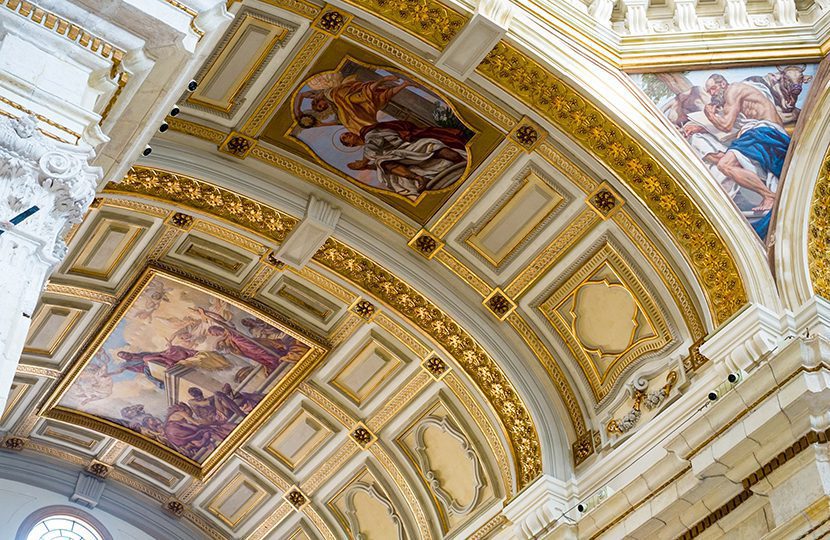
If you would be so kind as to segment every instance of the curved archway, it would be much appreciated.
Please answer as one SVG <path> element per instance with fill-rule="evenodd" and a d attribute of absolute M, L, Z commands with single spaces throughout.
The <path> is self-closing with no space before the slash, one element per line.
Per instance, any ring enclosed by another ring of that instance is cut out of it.
<path fill-rule="evenodd" d="M 78 508 L 65 505 L 54 505 L 39 509 L 24 519 L 17 532 L 14 540 L 42 540 L 46 539 L 73 540 L 113 540 L 112 536 L 102 523 L 90 514 Z"/>

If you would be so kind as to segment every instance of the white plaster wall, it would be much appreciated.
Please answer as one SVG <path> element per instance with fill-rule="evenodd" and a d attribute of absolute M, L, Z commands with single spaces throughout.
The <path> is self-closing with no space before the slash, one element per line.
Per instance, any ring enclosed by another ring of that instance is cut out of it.
<path fill-rule="evenodd" d="M 97 509 L 90 509 L 69 501 L 66 496 L 43 489 L 18 482 L 0 479 L 0 538 L 5 539 L 14 538 L 22 522 L 32 513 L 46 506 L 59 505 L 72 506 L 91 514 L 103 524 L 114 539 L 121 540 L 157 540 L 152 537 L 123 521 Z"/>

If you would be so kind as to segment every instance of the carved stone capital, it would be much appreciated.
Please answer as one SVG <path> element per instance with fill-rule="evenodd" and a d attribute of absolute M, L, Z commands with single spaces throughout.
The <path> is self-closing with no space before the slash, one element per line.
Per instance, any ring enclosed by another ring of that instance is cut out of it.
<path fill-rule="evenodd" d="M 18 215 L 34 207 L 39 209 L 19 223 L 6 229 L 17 231 L 30 238 L 37 239 L 57 259 L 62 258 L 64 247 L 59 237 L 72 224 L 80 222 L 93 200 L 98 182 L 102 176 L 101 168 L 89 166 L 88 161 L 94 154 L 89 146 L 82 144 L 76 146 L 58 142 L 46 137 L 38 131 L 36 119 L 32 116 L 25 116 L 17 119 L 0 118 L 0 221 L 11 222 Z"/>
<path fill-rule="evenodd" d="M 700 347 L 700 353 L 713 361 L 716 366 L 720 366 L 724 375 L 738 370 L 750 371 L 762 362 L 767 354 L 775 348 L 778 342 L 783 336 L 783 322 L 774 312 L 758 304 L 751 304 L 721 328 Z"/>
<path fill-rule="evenodd" d="M 504 508 L 503 513 L 513 525 L 512 538 L 530 539 L 543 532 L 551 530 L 556 522 L 565 519 L 565 513 L 568 508 L 568 490 L 566 484 L 548 475 L 542 475 L 520 493 Z"/>

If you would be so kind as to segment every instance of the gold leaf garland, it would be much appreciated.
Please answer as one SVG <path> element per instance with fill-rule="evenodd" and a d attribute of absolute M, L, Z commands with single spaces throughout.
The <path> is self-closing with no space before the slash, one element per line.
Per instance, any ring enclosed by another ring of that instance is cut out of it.
<path fill-rule="evenodd" d="M 405 316 L 434 339 L 454 357 L 486 397 L 497 414 L 505 428 L 517 460 L 519 489 L 531 483 L 542 471 L 540 443 L 532 420 L 523 402 L 501 369 L 477 342 L 464 329 L 416 290 L 373 261 L 338 241 L 330 238 L 314 256 L 314 260 L 334 271 L 385 302 Z"/>
<path fill-rule="evenodd" d="M 810 210 L 808 229 L 808 267 L 815 294 L 828 298 L 830 298 L 830 148 L 828 148 L 821 165 L 814 189 Z"/>
<path fill-rule="evenodd" d="M 439 50 L 444 48 L 468 21 L 468 17 L 459 12 L 454 10 L 435 0 L 345 0 L 349 3 L 385 20 L 434 46 Z"/>
<path fill-rule="evenodd" d="M 105 189 L 105 193 L 131 193 L 143 195 L 166 202 L 173 202 L 223 218 L 280 243 L 297 223 L 297 219 L 247 197 L 190 177 L 161 170 L 136 166 L 132 168 L 121 182 L 108 184 Z"/>
<path fill-rule="evenodd" d="M 600 159 L 622 179 L 643 201 L 671 233 L 685 254 L 707 295 L 716 324 L 723 322 L 747 302 L 746 292 L 735 263 L 722 239 L 691 198 L 654 157 L 648 154 L 633 137 L 626 133 L 601 111 L 541 65 L 502 40 L 487 56 L 477 68 L 477 72 L 539 112 Z"/>

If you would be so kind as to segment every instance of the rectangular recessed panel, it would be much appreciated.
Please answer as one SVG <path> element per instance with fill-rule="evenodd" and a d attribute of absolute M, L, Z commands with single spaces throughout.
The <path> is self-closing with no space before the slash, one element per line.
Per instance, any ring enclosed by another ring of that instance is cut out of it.
<path fill-rule="evenodd" d="M 32 322 L 23 352 L 27 354 L 40 355 L 51 357 L 83 313 L 80 309 L 43 303 L 39 306 L 33 318 Z"/>
<path fill-rule="evenodd" d="M 237 25 L 235 32 L 202 78 L 201 83 L 196 91 L 187 100 L 194 103 L 224 112 L 231 110 L 240 93 L 260 68 L 274 47 L 287 36 L 289 29 L 246 14 Z"/>
<path fill-rule="evenodd" d="M 171 488 L 179 482 L 184 476 L 172 468 L 167 466 L 161 462 L 148 456 L 131 451 L 121 463 L 124 467 L 153 480 L 169 488 Z"/>
<path fill-rule="evenodd" d="M 59 444 L 71 446 L 85 451 L 89 451 L 96 447 L 104 438 L 102 435 L 94 434 L 83 429 L 72 425 L 47 420 L 41 423 L 32 435 L 45 439 L 50 440 Z"/>
<path fill-rule="evenodd" d="M 301 409 L 299 413 L 290 420 L 286 425 L 266 446 L 266 450 L 287 465 L 292 470 L 296 468 L 328 439 L 332 431 L 305 409 Z"/>
<path fill-rule="evenodd" d="M 380 387 L 382 382 L 392 375 L 402 363 L 389 349 L 373 339 L 345 365 L 332 380 L 331 384 L 337 388 L 358 405 L 362 404 L 367 399 Z"/>
<path fill-rule="evenodd" d="M 530 173 L 521 188 L 497 210 L 495 214 L 478 230 L 466 240 L 469 244 L 492 263 L 497 265 L 533 231 L 564 198 L 534 173 Z"/>
<path fill-rule="evenodd" d="M 135 224 L 126 223 L 120 220 L 104 217 L 97 221 L 92 232 L 87 234 L 83 242 L 79 243 L 82 247 L 72 261 L 67 273 L 105 280 L 109 279 L 125 256 L 135 244 L 145 228 Z"/>
<path fill-rule="evenodd" d="M 234 528 L 253 512 L 256 507 L 266 498 L 268 494 L 263 487 L 257 484 L 253 479 L 248 477 L 245 473 L 239 472 L 213 497 L 208 506 L 208 511 L 230 527 Z"/>
<path fill-rule="evenodd" d="M 175 254 L 194 266 L 236 276 L 252 262 L 253 258 L 234 250 L 196 235 L 188 235 L 175 250 Z"/>
<path fill-rule="evenodd" d="M 0 417 L 0 426 L 4 425 L 16 408 L 21 402 L 24 396 L 33 385 L 30 383 L 14 380 L 9 391 L 9 395 L 5 409 Z"/>
<path fill-rule="evenodd" d="M 330 323 L 342 307 L 330 299 L 309 287 L 287 276 L 283 275 L 279 280 L 263 292 L 263 297 L 269 300 L 281 309 L 308 319 L 311 323 L 319 323 L 323 325 Z"/>

